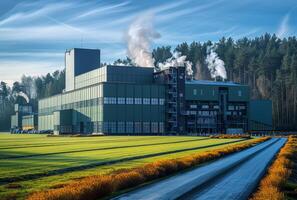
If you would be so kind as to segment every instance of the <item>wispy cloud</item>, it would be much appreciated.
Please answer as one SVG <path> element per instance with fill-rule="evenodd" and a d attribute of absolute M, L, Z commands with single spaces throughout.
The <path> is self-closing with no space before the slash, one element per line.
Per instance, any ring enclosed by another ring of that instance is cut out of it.
<path fill-rule="evenodd" d="M 128 1 L 126 1 L 117 4 L 109 5 L 97 6 L 99 7 L 91 10 L 84 11 L 83 13 L 82 13 L 78 15 L 72 19 L 70 20 L 74 21 L 79 19 L 83 19 L 92 17 L 108 13 L 111 14 L 112 14 L 123 11 L 127 11 L 128 8 L 125 6 L 128 5 L 132 2 Z"/>
<path fill-rule="evenodd" d="M 0 21 L 0 27 L 5 27 L 26 26 L 28 22 L 29 23 L 36 22 L 36 19 L 41 22 L 43 17 L 50 14 L 54 13 L 58 13 L 64 10 L 70 6 L 72 5 L 68 3 L 57 3 L 46 5 L 42 5 L 44 6 L 34 3 L 32 4 L 20 4 L 16 9 L 15 13 L 8 13 L 8 16 Z M 26 11 L 21 9 L 25 7 L 29 7 L 29 10 Z"/>
<path fill-rule="evenodd" d="M 277 37 L 282 38 L 288 35 L 290 27 L 289 29 L 289 21 L 290 17 L 289 13 L 285 15 L 282 20 L 280 24 L 276 33 Z"/>
<path fill-rule="evenodd" d="M 136 0 L 114 0 L 110 1 L 98 0 L 89 1 L 81 0 L 74 1 L 68 0 L 61 1 L 57 0 L 49 0 L 45 2 L 41 0 L 18 1 L 13 7 L 5 8 L 0 7 L 0 80 L 17 80 L 25 70 L 33 74 L 35 73 L 42 74 L 64 65 L 64 50 L 74 47 L 102 48 L 102 62 L 111 62 L 118 58 L 124 58 L 126 54 L 124 34 L 131 22 L 141 14 L 149 12 L 154 14 L 156 31 L 161 33 L 162 37 L 154 42 L 153 46 L 164 45 L 174 46 L 181 42 L 217 40 L 223 36 L 230 36 L 237 38 L 244 36 L 254 36 L 267 31 L 276 31 L 273 22 L 279 20 L 279 13 L 284 13 L 276 34 L 280 37 L 284 37 L 297 31 L 295 26 L 289 26 L 289 20 L 292 24 L 296 17 L 296 12 L 292 12 L 293 0 L 283 0 L 282 4 L 274 3 L 264 0 L 257 4 L 262 13 L 256 13 L 254 6 L 255 0 L 251 0 L 247 3 L 242 1 L 232 0 L 215 0 L 211 1 L 203 0 L 140 1 Z M 270 8 L 266 8 L 267 2 L 269 2 Z M 29 69 L 30 65 L 34 71 Z M 267 13 L 262 12 L 267 9 Z M 287 15 L 288 10 L 292 10 Z M 5 70 L 8 68 L 13 70 Z"/>

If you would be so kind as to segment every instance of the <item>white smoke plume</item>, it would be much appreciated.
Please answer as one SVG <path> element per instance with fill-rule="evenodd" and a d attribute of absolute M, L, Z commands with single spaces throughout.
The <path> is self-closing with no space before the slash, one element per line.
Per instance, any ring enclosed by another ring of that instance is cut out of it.
<path fill-rule="evenodd" d="M 215 46 L 211 46 L 207 48 L 207 56 L 205 60 L 206 63 L 210 72 L 212 78 L 220 77 L 224 79 L 227 79 L 227 75 L 225 67 L 224 61 L 219 58 L 217 54 L 214 50 L 215 50 Z"/>
<path fill-rule="evenodd" d="M 128 57 L 131 58 L 134 63 L 139 66 L 146 67 L 153 67 L 154 65 L 154 60 L 150 51 L 150 45 L 154 39 L 160 38 L 162 36 L 154 30 L 153 25 L 153 14 L 151 13 L 147 13 L 143 15 L 138 17 L 130 26 L 128 30 L 126 35 L 126 39 L 128 51 Z"/>
<path fill-rule="evenodd" d="M 174 52 L 173 56 L 170 58 L 165 61 L 167 62 L 162 63 L 158 63 L 158 68 L 159 66 L 160 70 L 163 70 L 170 67 L 174 67 L 185 66 L 186 68 L 186 70 L 187 76 L 192 78 L 193 75 L 192 64 L 190 61 L 186 61 L 186 56 L 180 56 L 182 55 L 178 52 Z"/>
<path fill-rule="evenodd" d="M 128 57 L 133 60 L 131 61 L 138 66 L 145 67 L 154 67 L 154 60 L 151 53 L 150 48 L 151 44 L 153 40 L 161 37 L 159 33 L 155 31 L 152 23 L 154 18 L 153 13 L 147 13 L 138 17 L 130 26 L 127 32 L 126 37 Z M 192 63 L 186 60 L 186 56 L 181 56 L 179 52 L 175 52 L 172 57 L 168 59 L 165 63 L 157 63 L 158 66 L 161 70 L 170 67 L 186 66 L 186 72 L 188 77 L 192 78 L 193 74 Z"/>
<path fill-rule="evenodd" d="M 17 96 L 21 96 L 25 99 L 28 104 L 29 102 L 29 98 L 24 92 L 20 91 L 18 94 L 17 92 Z"/>

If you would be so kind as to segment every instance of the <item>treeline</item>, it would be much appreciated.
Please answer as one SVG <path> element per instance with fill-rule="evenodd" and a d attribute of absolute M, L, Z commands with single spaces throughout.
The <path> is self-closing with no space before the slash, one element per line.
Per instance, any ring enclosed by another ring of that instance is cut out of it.
<path fill-rule="evenodd" d="M 10 117 L 14 112 L 14 104 L 24 102 L 22 101 L 26 101 L 18 95 L 20 92 L 24 92 L 28 96 L 33 107 L 37 110 L 37 104 L 39 99 L 45 98 L 62 92 L 65 87 L 65 70 L 60 71 L 58 70 L 51 74 L 49 72 L 47 75 L 34 77 L 28 76 L 22 76 L 21 81 L 14 82 L 12 87 L 9 87 L 5 82 L 0 82 L 0 131 L 5 131 L 9 130 L 10 126 Z"/>
<path fill-rule="evenodd" d="M 207 54 L 207 48 L 212 45 L 216 46 L 216 52 L 225 63 L 228 80 L 251 86 L 251 98 L 264 99 L 271 99 L 273 103 L 273 121 L 276 129 L 289 129 L 296 130 L 297 124 L 297 41 L 296 37 L 292 37 L 280 39 L 274 35 L 266 34 L 262 36 L 250 39 L 248 38 L 243 38 L 235 41 L 231 38 L 223 38 L 215 44 L 209 41 L 204 43 L 195 42 L 189 43 L 183 43 L 179 45 L 173 50 L 187 56 L 187 59 L 193 63 L 194 79 L 210 79 L 210 74 L 205 61 Z M 172 56 L 171 47 L 159 47 L 152 52 L 155 59 L 155 63 L 162 62 Z"/>
<path fill-rule="evenodd" d="M 275 129 L 296 130 L 297 124 L 297 41 L 296 37 L 292 37 L 280 39 L 273 35 L 267 34 L 255 38 L 244 38 L 237 40 L 230 38 L 223 38 L 215 43 L 209 41 L 201 43 L 201 42 L 184 43 L 177 45 L 174 49 L 169 46 L 161 46 L 153 50 L 153 56 L 155 60 L 155 67 L 160 62 L 164 62 L 173 55 L 173 52 L 178 52 L 182 55 L 187 55 L 187 60 L 193 63 L 194 79 L 211 79 L 205 60 L 207 56 L 207 50 L 209 46 L 215 46 L 215 51 L 225 64 L 228 80 L 251 86 L 251 94 L 252 98 L 263 99 L 271 99 L 273 103 L 273 118 Z M 65 88 L 65 71 L 57 71 L 53 73 L 38 77 L 23 76 L 20 82 L 15 82 L 12 88 L 7 87 L 5 83 L 1 83 L 0 90 L 0 108 L 4 106 L 6 110 L 0 112 L 0 129 L 4 127 L 8 129 L 7 123 L 3 123 L 1 119 L 9 117 L 13 105 L 18 99 L 16 95 L 18 91 L 24 91 L 36 104 L 37 100 L 60 93 Z M 131 60 L 127 58 L 123 60 L 119 59 L 113 64 L 131 64 Z"/>

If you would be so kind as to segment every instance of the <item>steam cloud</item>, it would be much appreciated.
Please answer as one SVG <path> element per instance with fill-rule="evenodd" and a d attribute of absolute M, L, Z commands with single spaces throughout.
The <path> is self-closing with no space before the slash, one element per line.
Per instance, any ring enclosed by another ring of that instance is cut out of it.
<path fill-rule="evenodd" d="M 174 67 L 185 66 L 186 68 L 186 70 L 187 76 L 191 77 L 193 76 L 192 63 L 190 61 L 186 61 L 186 56 L 180 56 L 182 55 L 178 52 L 175 52 L 171 58 L 167 59 L 165 63 L 158 63 L 158 67 L 162 70 L 170 67 Z"/>
<path fill-rule="evenodd" d="M 160 38 L 162 36 L 154 30 L 153 23 L 153 13 L 146 13 L 146 14 L 138 17 L 130 26 L 127 32 L 126 38 L 127 46 L 128 57 L 132 60 L 132 62 L 138 66 L 145 67 L 154 67 L 154 60 L 150 51 L 150 46 L 154 39 Z M 158 63 L 157 66 L 162 70 L 169 67 L 174 67 L 185 66 L 186 68 L 187 76 L 191 78 L 193 77 L 192 63 L 186 60 L 186 56 L 181 56 L 181 53 L 175 52 L 172 57 L 168 59 L 165 63 Z"/>
<path fill-rule="evenodd" d="M 224 79 L 227 79 L 227 75 L 225 67 L 224 61 L 220 59 L 215 51 L 214 52 L 215 46 L 211 46 L 207 48 L 207 56 L 205 60 L 206 63 L 210 72 L 212 78 L 220 77 Z"/>
<path fill-rule="evenodd" d="M 154 30 L 152 22 L 153 20 L 153 16 L 150 12 L 146 14 L 138 17 L 130 26 L 127 32 L 126 39 L 128 51 L 128 55 L 136 65 L 144 67 L 153 67 L 154 65 L 154 60 L 150 51 L 150 45 L 153 40 L 161 37 L 161 35 L 155 31 Z"/>
<path fill-rule="evenodd" d="M 25 99 L 28 104 L 29 102 L 29 97 L 23 92 L 21 91 L 16 95 L 21 96 Z"/>

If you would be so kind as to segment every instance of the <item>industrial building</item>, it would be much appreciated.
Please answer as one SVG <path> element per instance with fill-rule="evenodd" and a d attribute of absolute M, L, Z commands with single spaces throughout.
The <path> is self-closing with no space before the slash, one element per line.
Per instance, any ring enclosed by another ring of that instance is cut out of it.
<path fill-rule="evenodd" d="M 155 72 L 153 67 L 117 66 L 112 65 L 100 66 L 100 50 L 94 49 L 81 49 L 75 48 L 65 52 L 66 78 L 65 89 L 62 93 L 48 98 L 39 100 L 38 105 L 38 131 L 52 131 L 56 134 L 67 134 L 71 133 L 92 134 L 156 134 L 223 133 L 240 133 L 252 130 L 272 130 L 272 110 L 271 101 L 251 100 L 249 87 L 231 82 L 223 82 L 196 80 L 186 77 L 185 66 L 171 67 Z M 25 128 L 26 122 L 33 117 L 33 126 L 35 126 L 34 115 L 27 112 L 21 115 L 16 109 L 16 115 L 12 116 L 12 128 L 19 127 Z M 20 121 L 25 121 L 22 125 Z"/>

